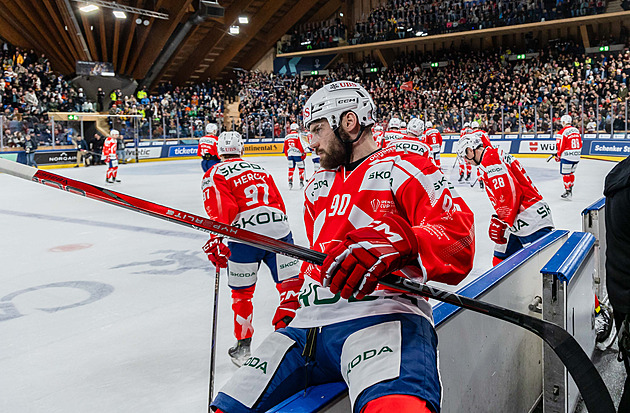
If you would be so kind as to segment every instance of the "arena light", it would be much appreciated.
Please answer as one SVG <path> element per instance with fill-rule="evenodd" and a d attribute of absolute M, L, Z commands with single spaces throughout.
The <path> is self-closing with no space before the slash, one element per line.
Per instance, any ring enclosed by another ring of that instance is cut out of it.
<path fill-rule="evenodd" d="M 236 25 L 232 25 L 234 26 L 230 26 L 229 30 L 229 34 L 234 35 L 236 35 L 240 33 L 240 27 Z"/>
<path fill-rule="evenodd" d="M 127 15 L 122 11 L 118 10 L 114 10 L 113 13 L 114 16 L 118 19 L 126 19 L 127 17 Z"/>
<path fill-rule="evenodd" d="M 79 7 L 79 10 L 85 13 L 88 13 L 93 12 L 99 10 L 99 7 L 93 4 L 86 4 L 86 5 Z"/>
<path fill-rule="evenodd" d="M 239 16 L 238 19 L 239 23 L 242 24 L 248 24 L 249 22 L 248 17 L 246 16 Z"/>

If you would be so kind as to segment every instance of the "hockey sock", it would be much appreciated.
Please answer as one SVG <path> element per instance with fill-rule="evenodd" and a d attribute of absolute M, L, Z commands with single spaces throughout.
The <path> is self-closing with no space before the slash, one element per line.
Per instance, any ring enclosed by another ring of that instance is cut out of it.
<path fill-rule="evenodd" d="M 459 165 L 459 172 L 460 176 L 463 176 L 465 171 L 465 164 L 461 163 Z"/>
<path fill-rule="evenodd" d="M 288 181 L 290 184 L 293 180 L 294 170 L 296 168 L 289 168 L 288 173 Z"/>
<path fill-rule="evenodd" d="M 240 340 L 252 337 L 254 330 L 252 322 L 253 320 L 253 305 L 251 300 L 255 289 L 255 284 L 253 286 L 241 289 L 232 289 L 232 309 L 234 313 L 234 334 L 237 340 Z"/>
<path fill-rule="evenodd" d="M 596 294 L 595 297 L 595 314 L 599 314 L 601 309 L 599 300 Z"/>
<path fill-rule="evenodd" d="M 116 179 L 117 175 L 117 171 L 118 167 L 114 167 L 113 169 L 112 167 L 112 179 Z"/>
<path fill-rule="evenodd" d="M 504 260 L 503 258 L 499 258 L 495 256 L 493 256 L 493 260 L 492 265 L 495 266 L 502 262 Z"/>
<path fill-rule="evenodd" d="M 574 184 L 575 178 L 574 174 L 572 172 L 571 174 L 565 175 L 563 175 L 563 181 L 565 190 L 571 190 Z"/>
<path fill-rule="evenodd" d="M 305 169 L 303 168 L 299 168 L 299 178 L 301 182 L 304 181 L 305 175 Z"/>
<path fill-rule="evenodd" d="M 379 397 L 368 402 L 361 411 L 361 413 L 388 413 L 394 411 L 398 413 L 431 413 L 431 410 L 427 406 L 425 401 L 415 396 L 400 394 L 392 394 Z"/>
<path fill-rule="evenodd" d="M 466 166 L 466 170 L 468 175 L 470 175 L 472 171 L 472 165 L 467 163 Z"/>

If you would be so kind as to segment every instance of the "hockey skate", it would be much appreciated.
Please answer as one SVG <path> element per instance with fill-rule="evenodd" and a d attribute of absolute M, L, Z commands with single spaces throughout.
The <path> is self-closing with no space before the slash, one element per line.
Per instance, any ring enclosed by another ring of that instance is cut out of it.
<path fill-rule="evenodd" d="M 115 182 L 120 183 L 121 181 L 121 180 L 117 178 L 113 178 L 113 181 L 111 182 Z"/>
<path fill-rule="evenodd" d="M 294 183 L 290 182 L 287 184 L 289 185 L 289 189 L 291 190 L 293 186 L 293 184 Z"/>
<path fill-rule="evenodd" d="M 465 179 L 467 181 L 469 181 L 471 176 L 470 172 L 469 175 L 468 173 Z"/>
<path fill-rule="evenodd" d="M 460 174 L 460 178 L 459 178 L 458 182 L 462 182 L 462 181 L 464 178 L 464 174 Z"/>
<path fill-rule="evenodd" d="M 482 180 L 479 180 L 480 189 L 484 190 L 482 189 L 484 189 L 484 184 Z"/>
<path fill-rule="evenodd" d="M 612 312 L 607 306 L 601 305 L 600 313 L 596 315 L 595 320 L 596 342 L 599 343 L 604 343 L 611 335 L 613 328 L 613 319 Z"/>
<path fill-rule="evenodd" d="M 572 198 L 572 189 L 568 189 L 564 191 L 566 192 L 562 194 L 561 197 L 562 198 L 566 200 L 568 200 Z"/>
<path fill-rule="evenodd" d="M 241 367 L 246 360 L 250 357 L 251 353 L 251 337 L 239 340 L 238 340 L 236 344 L 232 347 L 228 349 L 228 353 L 232 361 L 237 367 Z"/>
<path fill-rule="evenodd" d="M 302 179 L 300 182 L 300 187 L 301 189 L 304 188 L 304 182 Z"/>

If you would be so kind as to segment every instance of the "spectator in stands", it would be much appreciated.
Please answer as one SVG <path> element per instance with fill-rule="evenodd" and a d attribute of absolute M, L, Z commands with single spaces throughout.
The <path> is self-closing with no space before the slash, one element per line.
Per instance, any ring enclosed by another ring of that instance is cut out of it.
<path fill-rule="evenodd" d="M 104 141 L 98 133 L 95 133 L 93 140 L 89 143 L 91 154 L 91 164 L 95 165 L 105 164 L 101 159 L 101 155 L 103 147 Z"/>
<path fill-rule="evenodd" d="M 619 334 L 619 345 L 620 355 L 623 360 L 627 375 L 624 389 L 618 409 L 619 412 L 626 412 L 630 411 L 630 290 L 630 256 L 626 253 L 630 247 L 630 217 L 627 213 L 630 207 L 630 158 L 626 158 L 612 169 L 605 179 L 604 194 L 606 198 L 605 209 L 606 239 L 606 283 L 609 300 L 613 310 L 615 325 Z"/>
<path fill-rule="evenodd" d="M 88 153 L 89 149 L 88 145 L 81 135 L 77 135 L 75 142 L 75 146 L 77 150 L 77 164 L 75 168 L 80 166 L 83 163 L 85 167 L 88 167 L 90 162 L 89 163 L 90 158 Z"/>

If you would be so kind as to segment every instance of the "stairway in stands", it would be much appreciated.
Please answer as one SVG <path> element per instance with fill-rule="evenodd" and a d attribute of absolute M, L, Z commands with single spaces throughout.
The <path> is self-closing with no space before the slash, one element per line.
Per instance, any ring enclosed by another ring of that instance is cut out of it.
<path fill-rule="evenodd" d="M 239 110 L 240 98 L 237 97 L 233 103 L 228 103 L 227 99 L 225 102 L 224 118 L 223 122 L 224 126 L 224 130 L 230 131 L 235 129 L 238 130 L 240 125 L 240 112 Z"/>

